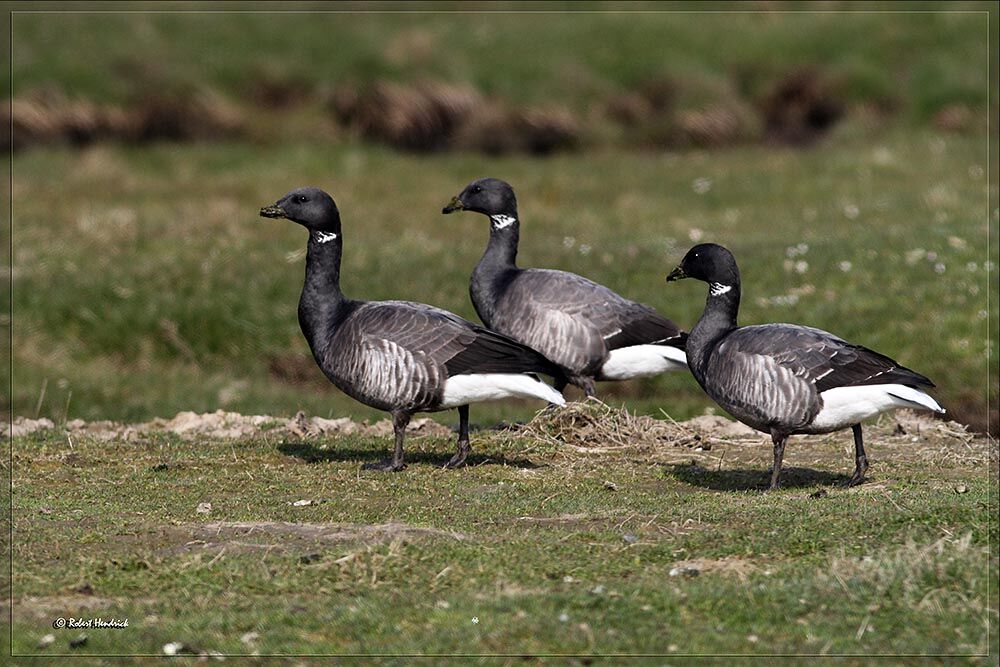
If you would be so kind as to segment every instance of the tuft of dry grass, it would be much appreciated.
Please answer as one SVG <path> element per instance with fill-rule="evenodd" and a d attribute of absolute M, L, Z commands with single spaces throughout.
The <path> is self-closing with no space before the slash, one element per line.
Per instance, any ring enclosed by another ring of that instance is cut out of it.
<path fill-rule="evenodd" d="M 245 126 L 240 111 L 221 96 L 210 91 L 200 91 L 187 96 L 152 95 L 131 106 L 101 105 L 82 99 L 70 99 L 58 91 L 40 90 L 9 101 L 0 113 L 0 124 L 11 128 L 12 133 L 3 137 L 4 147 L 18 149 L 33 145 L 66 143 L 81 145 L 103 140 L 142 142 L 166 139 L 207 141 L 242 136 Z"/>
<path fill-rule="evenodd" d="M 612 453 L 625 449 L 646 448 L 662 445 L 680 446 L 693 441 L 691 433 L 678 423 L 658 420 L 651 417 L 632 414 L 627 409 L 611 407 L 593 396 L 583 401 L 570 403 L 559 409 L 544 410 L 519 430 L 519 434 L 534 438 L 583 453 Z"/>
<path fill-rule="evenodd" d="M 350 109 L 347 96 L 337 100 L 341 106 L 334 108 L 338 116 L 352 119 L 354 125 L 362 136 L 408 150 L 427 151 L 446 148 L 456 128 L 466 121 L 484 102 L 478 92 L 468 86 L 425 81 L 410 86 L 380 80 L 358 96 L 355 109 Z"/>
<path fill-rule="evenodd" d="M 481 151 L 489 154 L 520 153 L 545 154 L 577 145 L 580 135 L 580 124 L 567 109 L 558 106 L 536 107 L 515 107 L 482 95 L 471 86 L 449 84 L 436 81 L 422 81 L 409 85 L 379 81 L 361 91 L 351 83 L 340 84 L 327 96 L 327 107 L 337 121 L 365 138 L 407 150 L 422 152 L 452 149 Z"/>

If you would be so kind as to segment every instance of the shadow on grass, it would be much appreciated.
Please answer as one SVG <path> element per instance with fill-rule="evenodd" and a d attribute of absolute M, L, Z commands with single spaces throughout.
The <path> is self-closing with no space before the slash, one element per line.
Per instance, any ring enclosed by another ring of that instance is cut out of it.
<path fill-rule="evenodd" d="M 710 470 L 698 465 L 688 464 L 675 464 L 664 466 L 665 473 L 682 482 L 708 489 L 724 491 L 766 490 L 770 482 L 771 469 L 742 469 Z M 805 468 L 784 466 L 781 472 L 780 482 L 781 488 L 801 488 L 826 485 L 846 485 L 850 479 L 849 475 Z"/>
<path fill-rule="evenodd" d="M 281 453 L 298 458 L 307 463 L 342 462 L 356 462 L 361 464 L 380 461 L 391 455 L 391 450 L 375 451 L 369 449 L 341 448 L 321 449 L 309 443 L 282 443 L 277 448 Z M 508 458 L 502 455 L 496 456 L 475 453 L 474 448 L 466 460 L 466 466 L 473 466 L 489 464 L 527 469 L 535 469 L 541 467 L 526 458 Z M 454 452 L 431 453 L 417 451 L 405 453 L 405 460 L 408 465 L 419 464 L 427 464 L 442 468 L 451 458 Z"/>

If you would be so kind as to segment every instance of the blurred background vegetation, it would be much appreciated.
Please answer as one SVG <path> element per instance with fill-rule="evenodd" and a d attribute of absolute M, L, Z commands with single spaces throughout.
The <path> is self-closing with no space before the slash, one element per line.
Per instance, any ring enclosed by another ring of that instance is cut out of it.
<path fill-rule="evenodd" d="M 220 408 L 248 413 L 379 416 L 331 388 L 310 358 L 294 315 L 303 272 L 305 236 L 300 227 L 258 219 L 257 210 L 295 187 L 311 183 L 329 190 L 340 204 L 345 227 L 344 289 L 351 297 L 426 301 L 476 319 L 467 294 L 468 277 L 488 238 L 481 215 L 440 216 L 440 208 L 471 179 L 491 174 L 515 185 L 523 219 L 520 264 L 580 272 L 691 327 L 703 307 L 703 284 L 664 285 L 663 278 L 694 241 L 716 241 L 734 249 L 745 278 L 742 322 L 792 321 L 817 326 L 890 355 L 935 380 L 952 417 L 983 430 L 998 383 L 995 351 L 997 238 L 995 146 L 997 79 L 988 75 L 990 3 L 760 3 L 711 5 L 595 3 L 587 13 L 565 11 L 567 4 L 424 4 L 421 12 L 371 13 L 372 5 L 294 5 L 221 6 L 218 13 L 193 4 L 110 6 L 102 13 L 42 4 L 14 6 L 11 71 L 2 73 L 11 95 L 4 139 L 12 151 L 12 227 L 13 391 L 4 410 L 30 417 L 133 420 Z M 599 387 L 604 400 L 658 416 L 687 417 L 713 408 L 689 376 L 677 375 Z M 539 405 L 508 403 L 476 407 L 473 422 L 528 417 Z"/>

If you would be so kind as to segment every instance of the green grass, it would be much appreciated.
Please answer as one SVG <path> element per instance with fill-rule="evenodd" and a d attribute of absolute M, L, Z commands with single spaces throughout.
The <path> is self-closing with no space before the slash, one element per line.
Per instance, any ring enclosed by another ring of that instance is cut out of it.
<path fill-rule="evenodd" d="M 758 491 L 767 476 L 768 445 L 715 442 L 709 454 L 666 445 L 630 447 L 595 456 L 521 437 L 476 433 L 472 468 L 440 470 L 454 444 L 444 438 L 410 438 L 410 467 L 395 475 L 359 472 L 359 464 L 383 454 L 385 439 L 350 437 L 307 441 L 262 437 L 233 441 L 187 440 L 153 433 L 129 442 L 78 437 L 70 444 L 57 432 L 36 434 L 14 442 L 14 650 L 16 654 L 158 653 L 168 641 L 228 653 L 467 653 L 852 654 L 981 654 L 987 650 L 986 623 L 996 625 L 996 606 L 988 604 L 987 585 L 997 590 L 996 560 L 988 555 L 997 488 L 987 472 L 990 444 L 980 438 L 969 445 L 929 432 L 914 440 L 889 436 L 893 422 L 869 431 L 873 467 L 867 484 L 851 490 L 842 487 L 851 462 L 843 435 L 795 441 L 786 454 L 785 489 L 768 495 Z M 56 643 L 44 651 L 35 647 L 56 618 L 129 618 L 129 630 L 87 630 L 88 645 L 72 652 L 66 645 L 79 631 L 55 630 Z M 390 522 L 426 531 L 374 537 L 358 530 Z M 214 522 L 257 522 L 256 532 L 236 534 Z M 672 568 L 694 561 L 701 570 L 697 577 L 670 576 Z M 298 532 L 312 526 L 344 534 L 328 541 Z M 196 513 L 199 503 L 212 503 L 211 515 Z M 250 645 L 240 639 L 248 631 L 260 634 Z M 292 506 L 299 499 L 320 501 L 308 507 Z"/>
<path fill-rule="evenodd" d="M 848 102 L 871 101 L 896 105 L 910 121 L 925 121 L 946 104 L 965 104 L 984 111 L 987 85 L 986 2 L 919 4 L 827 3 L 820 12 L 808 3 L 787 3 L 785 12 L 763 12 L 737 4 L 716 3 L 713 13 L 687 3 L 629 5 L 637 14 L 610 3 L 590 3 L 593 13 L 568 13 L 569 4 L 553 3 L 529 15 L 517 8 L 539 9 L 539 5 L 493 4 L 488 14 L 453 10 L 467 7 L 446 3 L 426 6 L 428 13 L 365 13 L 365 5 L 339 5 L 340 11 L 315 14 L 235 12 L 199 13 L 200 5 L 186 5 L 191 11 L 148 13 L 31 13 L 22 10 L 13 16 L 13 81 L 16 94 L 51 83 L 73 95 L 122 103 L 149 93 L 177 92 L 208 85 L 240 98 L 262 76 L 294 82 L 311 90 L 346 80 L 366 82 L 379 77 L 405 81 L 420 77 L 469 82 L 488 93 L 519 103 L 559 103 L 583 113 L 598 99 L 654 77 L 668 76 L 680 81 L 679 101 L 683 107 L 742 92 L 756 98 L 770 81 L 801 65 L 817 65 L 839 81 Z"/>
<path fill-rule="evenodd" d="M 742 323 L 789 321 L 820 327 L 885 353 L 935 380 L 942 403 L 959 419 L 985 427 L 987 372 L 997 375 L 996 355 L 987 370 L 987 310 L 996 331 L 997 293 L 988 283 L 987 262 L 997 263 L 996 247 L 987 248 L 986 179 L 986 138 L 899 132 L 870 143 L 846 132 L 820 149 L 803 151 L 752 148 L 682 154 L 599 152 L 537 160 L 459 155 L 414 157 L 361 145 L 103 146 L 83 150 L 41 149 L 15 155 L 13 185 L 14 411 L 17 415 L 136 421 L 192 409 L 290 415 L 300 408 L 322 416 L 378 416 L 330 387 L 310 359 L 294 314 L 303 273 L 305 233 L 292 223 L 261 220 L 256 211 L 298 185 L 319 184 L 334 194 L 343 214 L 346 243 L 343 285 L 348 295 L 371 299 L 408 299 L 431 303 L 476 319 L 467 294 L 468 278 L 486 242 L 487 222 L 476 214 L 440 215 L 440 208 L 472 178 L 490 174 L 510 180 L 518 192 L 522 222 L 520 264 L 574 270 L 659 309 L 685 327 L 693 326 L 703 307 L 705 287 L 695 282 L 666 285 L 664 279 L 696 237 L 725 244 L 736 253 L 744 277 Z M 605 399 L 648 414 L 687 417 L 711 406 L 688 375 L 674 374 L 635 383 L 601 385 Z M 526 418 L 538 405 L 508 403 L 476 406 L 473 421 Z M 698 178 L 712 181 L 707 193 L 694 191 Z"/>

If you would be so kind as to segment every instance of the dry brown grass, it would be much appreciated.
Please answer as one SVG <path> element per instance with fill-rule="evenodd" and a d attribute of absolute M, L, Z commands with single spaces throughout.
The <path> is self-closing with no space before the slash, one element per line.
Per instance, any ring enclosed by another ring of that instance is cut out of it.
<path fill-rule="evenodd" d="M 470 86 L 428 81 L 407 85 L 379 80 L 363 90 L 348 82 L 338 86 L 328 95 L 327 106 L 337 121 L 365 138 L 411 151 L 472 150 L 495 154 L 518 152 L 541 154 L 576 146 L 580 135 L 580 125 L 569 111 L 558 106 L 530 108 L 513 107 L 493 98 L 487 98 Z"/>
<path fill-rule="evenodd" d="M 128 107 L 116 105 L 99 105 L 84 99 L 72 99 L 57 91 L 39 90 L 4 104 L 0 123 L 13 129 L 11 135 L 4 135 L 5 148 L 20 149 L 32 145 L 67 143 L 79 145 L 105 140 L 140 142 L 165 139 L 205 141 L 243 136 L 244 124 L 240 111 L 219 95 L 209 91 L 200 91 L 187 96 L 152 95 Z"/>

